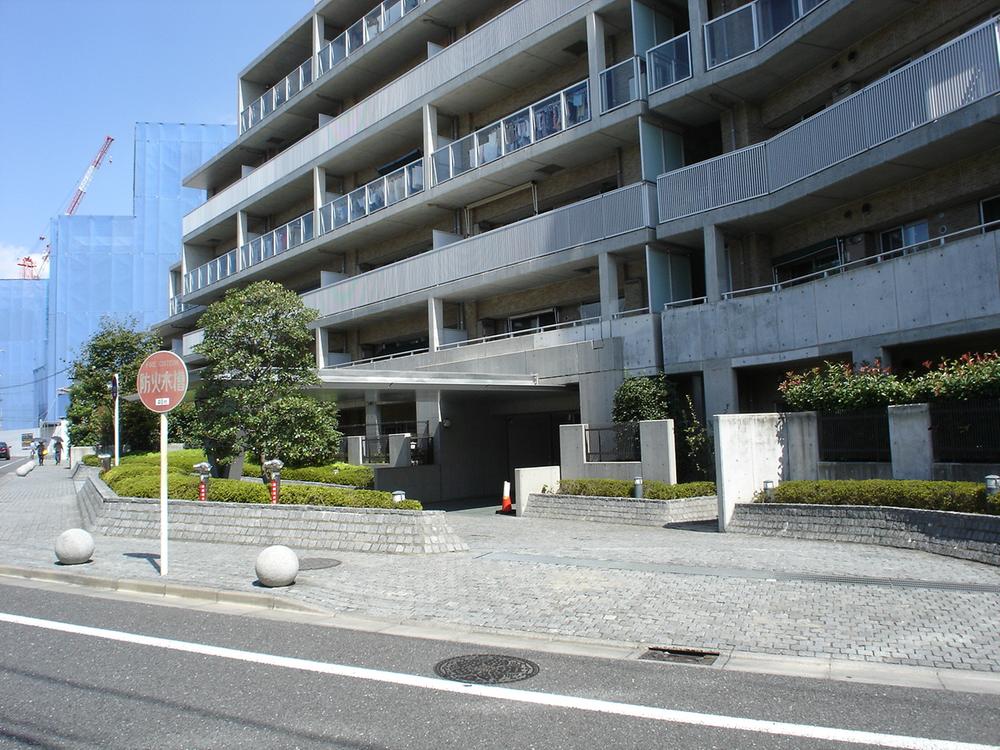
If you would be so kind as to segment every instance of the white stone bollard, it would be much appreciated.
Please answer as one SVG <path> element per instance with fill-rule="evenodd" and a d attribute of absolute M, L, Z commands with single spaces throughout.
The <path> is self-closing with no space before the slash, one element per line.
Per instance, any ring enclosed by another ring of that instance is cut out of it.
<path fill-rule="evenodd" d="M 266 587 L 281 587 L 290 585 L 294 582 L 299 570 L 299 561 L 297 555 L 288 546 L 274 545 L 263 550 L 259 555 L 256 561 L 255 568 L 259 582 Z"/>
<path fill-rule="evenodd" d="M 95 544 L 92 535 L 83 529 L 74 528 L 63 532 L 57 539 L 55 545 L 55 553 L 60 563 L 64 565 L 75 565 L 88 562 L 91 558 L 95 548 Z"/>
<path fill-rule="evenodd" d="M 34 469 L 36 465 L 34 461 L 32 460 L 18 467 L 15 471 L 16 475 L 20 477 L 26 476 Z"/>

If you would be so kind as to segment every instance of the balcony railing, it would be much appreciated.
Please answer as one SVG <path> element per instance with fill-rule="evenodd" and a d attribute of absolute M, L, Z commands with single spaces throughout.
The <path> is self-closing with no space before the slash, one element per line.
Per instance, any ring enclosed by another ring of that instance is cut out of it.
<path fill-rule="evenodd" d="M 601 113 L 606 113 L 639 99 L 645 97 L 643 68 L 645 63 L 640 57 L 634 57 L 615 65 L 601 72 L 600 76 L 601 86 Z"/>
<path fill-rule="evenodd" d="M 328 203 L 319 210 L 320 234 L 329 232 L 401 201 L 424 190 L 423 160 L 420 159 Z"/>
<path fill-rule="evenodd" d="M 1000 48 L 997 35 L 999 22 L 993 19 L 785 131 L 764 142 L 662 175 L 657 179 L 660 222 L 669 221 L 768 194 L 806 178 L 959 109 L 1000 92 Z"/>
<path fill-rule="evenodd" d="M 690 33 L 686 32 L 651 49 L 647 53 L 647 70 L 649 93 L 654 93 L 692 77 L 691 60 Z"/>
<path fill-rule="evenodd" d="M 590 120 L 591 116 L 589 85 L 586 80 L 569 87 L 456 141 L 433 153 L 435 185 L 489 163 L 544 139 Z"/>
<path fill-rule="evenodd" d="M 326 74 L 342 61 L 371 41 L 420 5 L 426 0 L 385 0 L 321 49 L 317 56 L 318 68 L 318 77 Z"/>
<path fill-rule="evenodd" d="M 169 298 L 169 313 L 168 318 L 179 314 L 193 307 L 194 306 L 183 303 L 183 295 L 177 295 Z"/>
<path fill-rule="evenodd" d="M 309 58 L 296 69 L 241 112 L 240 123 L 240 130 L 241 134 L 252 128 L 311 83 L 313 79 L 313 59 Z"/>
<path fill-rule="evenodd" d="M 707 67 L 710 69 L 755 51 L 816 8 L 827 0 L 755 0 L 750 3 L 716 18 L 704 25 L 704 35 Z"/>
<path fill-rule="evenodd" d="M 302 297 L 308 306 L 319 309 L 321 316 L 331 315 L 429 289 L 488 271 L 507 267 L 581 245 L 651 226 L 650 183 L 640 182 L 478 235 L 413 256 L 307 293 Z"/>

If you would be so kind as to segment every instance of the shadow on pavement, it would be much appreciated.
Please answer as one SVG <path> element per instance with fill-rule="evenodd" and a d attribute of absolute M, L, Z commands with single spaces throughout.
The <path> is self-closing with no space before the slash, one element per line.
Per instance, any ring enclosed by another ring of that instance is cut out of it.
<path fill-rule="evenodd" d="M 123 556 L 136 559 L 145 559 L 159 574 L 160 570 L 159 560 L 160 555 L 156 553 L 123 553 Z"/>

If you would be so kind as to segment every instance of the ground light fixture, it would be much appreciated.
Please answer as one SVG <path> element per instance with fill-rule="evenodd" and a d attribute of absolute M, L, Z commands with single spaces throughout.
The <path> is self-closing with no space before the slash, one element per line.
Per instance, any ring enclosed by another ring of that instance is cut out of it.
<path fill-rule="evenodd" d="M 644 496 L 643 484 L 643 480 L 642 476 L 638 476 L 633 479 L 632 497 L 635 499 L 642 499 Z"/>
<path fill-rule="evenodd" d="M 986 492 L 987 496 L 992 496 L 1000 494 L 1000 476 L 996 475 L 987 475 L 985 479 Z"/>
<path fill-rule="evenodd" d="M 768 502 L 773 501 L 774 497 L 774 492 L 775 484 L 773 480 L 764 480 L 763 485 L 763 490 Z"/>

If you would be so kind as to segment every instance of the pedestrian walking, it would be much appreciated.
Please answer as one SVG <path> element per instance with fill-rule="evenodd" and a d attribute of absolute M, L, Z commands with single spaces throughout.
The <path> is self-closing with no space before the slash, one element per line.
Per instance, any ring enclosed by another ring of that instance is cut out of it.
<path fill-rule="evenodd" d="M 38 450 L 38 465 L 40 466 L 44 465 L 44 459 L 47 451 L 44 443 L 39 443 Z"/>
<path fill-rule="evenodd" d="M 56 465 L 59 465 L 61 462 L 62 446 L 61 442 L 56 442 L 54 448 L 54 456 Z"/>

